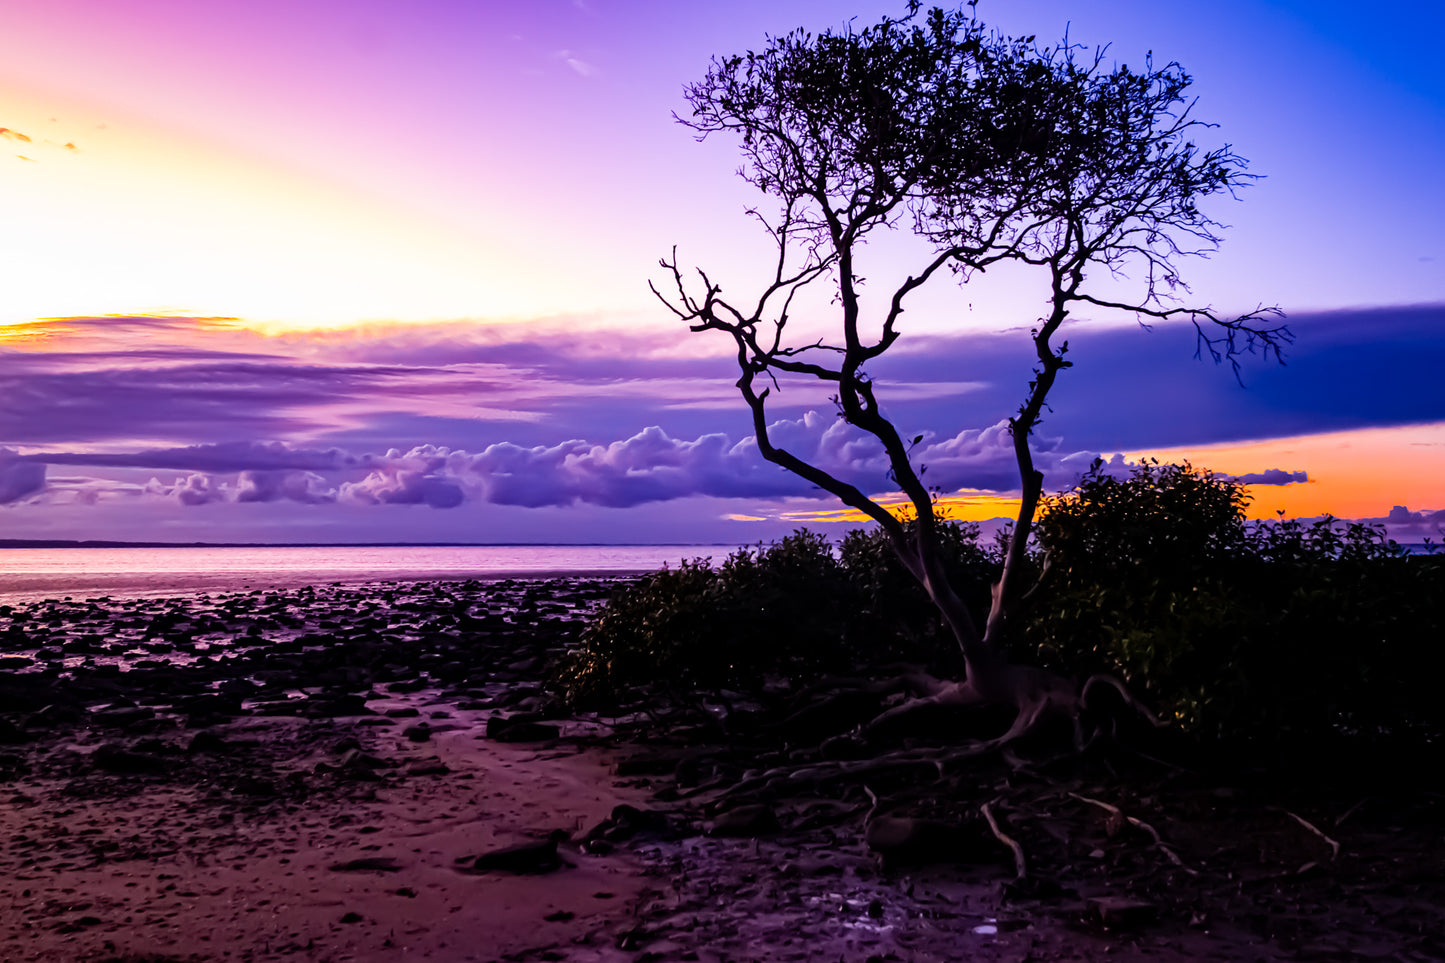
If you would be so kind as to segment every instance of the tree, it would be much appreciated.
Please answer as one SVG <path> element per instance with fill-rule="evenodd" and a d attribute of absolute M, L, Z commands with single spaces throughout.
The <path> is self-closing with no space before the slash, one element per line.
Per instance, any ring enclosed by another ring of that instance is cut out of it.
<path fill-rule="evenodd" d="M 752 211 L 777 248 L 770 278 L 751 301 L 726 298 L 706 270 L 684 271 L 675 252 L 660 264 L 670 275 L 669 294 L 653 291 L 692 331 L 724 331 L 735 343 L 741 392 L 762 454 L 877 521 L 901 561 L 934 601 L 962 650 L 965 678 L 933 697 L 1015 702 L 1021 727 L 1039 715 L 1045 702 L 1069 703 L 1060 681 L 1006 663 L 1001 644 L 1019 597 L 1031 527 L 1043 487 L 1029 444 L 1059 372 L 1068 367 L 1067 343 L 1053 340 L 1073 309 L 1194 322 L 1200 353 L 1235 364 L 1243 351 L 1276 355 L 1290 337 L 1271 308 L 1232 318 L 1186 304 L 1176 262 L 1217 247 L 1219 226 L 1199 205 L 1208 196 L 1233 193 L 1251 180 L 1245 161 L 1226 146 L 1204 150 L 1189 139 L 1206 126 L 1190 116 L 1189 75 L 1177 65 L 1116 66 L 1065 41 L 1051 47 L 989 31 L 967 7 L 923 13 L 915 0 L 906 14 L 865 28 L 771 37 L 761 51 L 714 59 L 704 79 L 684 89 L 693 114 L 678 120 L 704 138 L 722 133 L 740 138 L 744 179 L 779 203 L 775 216 Z M 1009 424 L 1020 477 L 1021 505 L 987 620 L 977 626 L 943 571 L 931 495 L 910 455 L 911 444 L 883 411 L 868 365 L 899 341 L 905 303 L 920 288 L 949 273 L 965 284 L 992 266 L 1027 264 L 1047 278 L 1046 309 L 1031 332 L 1038 363 L 1022 404 Z M 917 521 L 906 526 L 868 493 L 775 443 L 769 433 L 768 400 L 781 378 L 815 379 L 834 387 L 840 417 L 877 439 Z M 926 241 L 926 257 L 888 296 L 864 303 L 862 265 L 865 242 L 900 230 Z M 790 314 L 816 288 L 827 288 L 838 325 L 836 337 L 796 339 Z M 1110 275 L 1111 287 L 1099 288 L 1097 274 Z"/>

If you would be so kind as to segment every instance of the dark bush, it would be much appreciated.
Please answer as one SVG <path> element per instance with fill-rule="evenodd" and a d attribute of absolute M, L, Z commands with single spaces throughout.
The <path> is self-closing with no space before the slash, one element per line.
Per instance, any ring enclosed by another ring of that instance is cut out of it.
<path fill-rule="evenodd" d="M 1334 520 L 1247 522 L 1245 490 L 1230 479 L 1184 465 L 1147 463 L 1121 479 L 1093 469 L 1072 491 L 1047 500 L 1035 531 L 1046 575 L 1013 625 L 1012 656 L 1079 679 L 1096 672 L 1112 673 L 1171 721 L 1208 739 L 1295 747 L 1438 741 L 1445 732 L 1445 701 L 1436 694 L 1445 662 L 1445 558 L 1410 556 L 1375 530 Z M 889 661 L 922 662 L 945 674 L 958 671 L 956 646 L 924 592 L 897 560 L 881 531 L 851 531 L 836 550 L 824 537 L 801 530 L 771 545 L 736 551 L 718 566 L 701 559 L 648 576 L 621 592 L 604 607 L 558 668 L 558 685 L 572 703 L 587 706 L 630 704 L 635 693 L 694 702 L 699 693 L 758 692 L 766 683 L 800 681 Z M 979 545 L 977 526 L 946 523 L 942 528 L 950 577 L 981 625 L 1000 566 L 998 548 Z"/>
<path fill-rule="evenodd" d="M 629 691 L 642 685 L 677 697 L 723 690 L 756 691 L 768 680 L 804 680 L 829 672 L 854 671 L 863 663 L 902 659 L 937 663 L 956 657 L 955 642 L 939 627 L 938 613 L 877 531 L 849 533 L 837 553 L 826 537 L 801 529 L 773 544 L 733 552 L 718 567 L 699 559 L 648 576 L 620 592 L 602 610 L 558 668 L 558 685 L 570 702 L 587 707 L 627 701 Z M 960 586 L 976 583 L 969 595 L 987 605 L 987 581 L 997 566 L 974 542 L 976 527 L 945 524 L 950 571 Z"/>
<path fill-rule="evenodd" d="M 839 556 L 856 598 L 858 632 L 870 642 L 876 657 L 914 660 L 960 672 L 961 659 L 956 643 L 921 584 L 905 569 L 880 528 L 874 527 L 850 531 L 839 545 Z M 991 598 L 990 588 L 1001 570 L 1001 553 L 979 543 L 979 525 L 941 520 L 939 531 L 945 570 L 979 626 L 985 621 Z"/>
<path fill-rule="evenodd" d="M 1047 501 L 1036 530 L 1049 572 L 1026 615 L 1026 630 L 1036 661 L 1076 676 L 1102 670 L 1118 674 L 1174 721 L 1209 738 L 1283 744 L 1419 740 L 1439 732 L 1445 719 L 1432 689 L 1442 661 L 1438 641 L 1445 633 L 1438 601 L 1445 593 L 1445 568 L 1433 559 L 1409 556 L 1375 529 L 1334 520 L 1246 522 L 1244 489 L 1231 480 L 1183 466 L 1149 463 L 1122 480 L 1092 470 L 1072 492 Z"/>
<path fill-rule="evenodd" d="M 849 617 L 854 607 L 847 581 L 826 538 L 802 529 L 771 545 L 737 550 L 716 567 L 702 558 L 648 576 L 614 596 L 582 634 L 578 647 L 563 659 L 557 677 L 564 695 L 576 705 L 596 705 L 623 700 L 630 689 L 647 684 L 681 697 L 692 693 L 755 689 L 771 676 L 815 673 L 840 664 L 845 659 Z"/>

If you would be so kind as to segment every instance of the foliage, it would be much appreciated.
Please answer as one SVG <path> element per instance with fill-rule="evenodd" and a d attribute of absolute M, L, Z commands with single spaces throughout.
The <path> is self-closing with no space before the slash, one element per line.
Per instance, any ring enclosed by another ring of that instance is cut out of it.
<path fill-rule="evenodd" d="M 839 559 L 848 577 L 858 606 L 858 616 L 877 646 L 879 658 L 894 655 L 944 663 L 954 669 L 958 650 L 938 610 L 916 578 L 902 565 L 885 532 L 876 526 L 848 532 L 839 544 Z M 944 572 L 975 620 L 981 623 L 986 616 L 991 600 L 990 587 L 998 578 L 1002 555 L 979 542 L 979 526 L 939 519 L 938 544 Z M 916 520 L 904 521 L 905 532 L 911 537 Z"/>
<path fill-rule="evenodd" d="M 837 663 L 847 626 L 846 582 L 827 540 L 804 529 L 770 545 L 736 550 L 715 569 L 709 559 L 693 559 L 674 569 L 665 568 L 616 593 L 559 666 L 558 684 L 569 701 L 581 705 L 617 703 L 636 685 L 661 685 L 675 695 L 755 688 L 770 674 L 795 672 L 806 663 L 812 671 Z"/>
<path fill-rule="evenodd" d="M 1408 556 L 1374 528 L 1334 520 L 1246 522 L 1244 489 L 1230 479 L 1183 465 L 1148 463 L 1121 480 L 1094 468 L 1073 491 L 1047 501 L 1036 531 L 1049 574 L 1027 612 L 1026 635 L 1040 662 L 1073 674 L 1114 671 L 1183 726 L 1208 737 L 1294 744 L 1423 737 L 1445 724 L 1433 689 L 1442 665 L 1440 649 L 1426 640 L 1445 637 L 1445 620 L 1437 601 L 1445 587 L 1445 567 L 1428 558 Z"/>
<path fill-rule="evenodd" d="M 1099 671 L 1116 675 L 1176 724 L 1208 739 L 1297 747 L 1437 740 L 1445 735 L 1445 703 L 1437 692 L 1445 666 L 1445 557 L 1409 556 L 1374 528 L 1332 520 L 1247 522 L 1245 489 L 1232 479 L 1189 466 L 1147 462 L 1116 478 L 1097 465 L 1070 491 L 1047 500 L 1036 531 L 1047 571 L 1014 628 L 1015 654 L 1077 679 Z M 622 590 L 604 607 L 559 668 L 558 684 L 572 703 L 593 706 L 623 703 L 636 688 L 686 701 L 701 692 L 759 692 L 771 680 L 805 681 L 895 659 L 951 668 L 958 655 L 938 610 L 896 556 L 885 533 L 875 527 L 849 532 L 835 549 L 825 538 L 802 529 L 770 545 L 737 551 L 717 566 L 700 559 L 653 574 Z M 1002 548 L 979 543 L 977 526 L 937 520 L 947 575 L 977 617 L 986 611 L 1002 562 Z"/>
<path fill-rule="evenodd" d="M 716 567 L 703 558 L 649 575 L 618 592 L 599 613 L 558 668 L 557 682 L 570 702 L 588 707 L 623 702 L 633 687 L 659 687 L 684 700 L 691 692 L 755 691 L 772 679 L 808 680 L 828 671 L 853 671 L 860 663 L 895 657 L 928 661 L 956 653 L 935 609 L 877 530 L 851 532 L 837 549 L 824 537 L 802 528 L 774 543 L 735 551 Z M 988 583 L 998 566 L 975 542 L 977 527 L 944 523 L 949 571 L 980 608 L 987 608 Z"/>

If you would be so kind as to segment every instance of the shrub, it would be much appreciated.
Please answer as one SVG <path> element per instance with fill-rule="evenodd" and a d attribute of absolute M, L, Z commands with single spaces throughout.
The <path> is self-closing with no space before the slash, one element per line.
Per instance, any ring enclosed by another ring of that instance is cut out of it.
<path fill-rule="evenodd" d="M 1070 492 L 1047 501 L 1036 530 L 1049 572 L 1026 617 L 1028 636 L 1038 661 L 1074 675 L 1106 670 L 1120 675 L 1178 723 L 1210 738 L 1296 744 L 1428 737 L 1445 722 L 1432 689 L 1441 664 L 1440 648 L 1428 641 L 1443 637 L 1439 606 L 1445 566 L 1406 554 L 1375 529 L 1334 520 L 1245 522 L 1245 493 L 1236 482 L 1184 465 L 1147 463 L 1120 480 L 1093 470 Z"/>
<path fill-rule="evenodd" d="M 876 656 L 932 662 L 956 669 L 962 667 L 956 641 L 942 622 L 941 615 L 913 575 L 902 565 L 881 529 L 874 527 L 850 531 L 840 543 L 839 556 L 857 598 L 859 634 L 866 634 Z M 944 566 L 950 580 L 978 624 L 984 624 L 991 598 L 990 588 L 1001 570 L 1001 554 L 980 544 L 978 525 L 940 519 L 939 532 Z"/>
<path fill-rule="evenodd" d="M 630 691 L 645 686 L 683 700 L 696 692 L 757 691 L 769 680 L 801 680 L 832 672 L 856 670 L 861 663 L 902 658 L 932 662 L 957 656 L 954 641 L 939 628 L 937 612 L 878 531 L 850 532 L 837 552 L 826 537 L 801 529 L 769 545 L 737 550 L 716 567 L 704 559 L 654 573 L 618 593 L 599 613 L 558 667 L 556 682 L 571 703 L 588 706 L 625 702 Z M 943 528 L 950 569 L 958 585 L 977 583 L 969 597 L 987 606 L 987 581 L 998 564 L 974 543 L 978 528 L 947 523 Z"/>
<path fill-rule="evenodd" d="M 836 666 L 844 657 L 849 615 L 853 608 L 846 580 L 826 538 L 801 529 L 771 545 L 736 550 L 717 567 L 701 558 L 650 575 L 615 595 L 582 634 L 578 647 L 562 660 L 557 679 L 566 698 L 575 704 L 595 705 L 621 700 L 632 687 L 655 685 L 679 697 L 692 693 L 756 689 L 770 676 L 805 674 Z"/>

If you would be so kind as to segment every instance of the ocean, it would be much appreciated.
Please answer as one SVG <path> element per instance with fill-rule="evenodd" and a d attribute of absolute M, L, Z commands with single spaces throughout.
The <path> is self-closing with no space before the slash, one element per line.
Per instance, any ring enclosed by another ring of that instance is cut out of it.
<path fill-rule="evenodd" d="M 570 574 L 628 574 L 650 571 L 696 557 L 711 557 L 718 563 L 734 549 L 728 545 L 522 545 L 510 546 L 320 546 L 72 548 L 0 548 L 0 602 L 49 598 L 146 597 L 217 591 L 244 591 L 318 584 L 427 579 L 431 580 L 492 579 Z"/>

